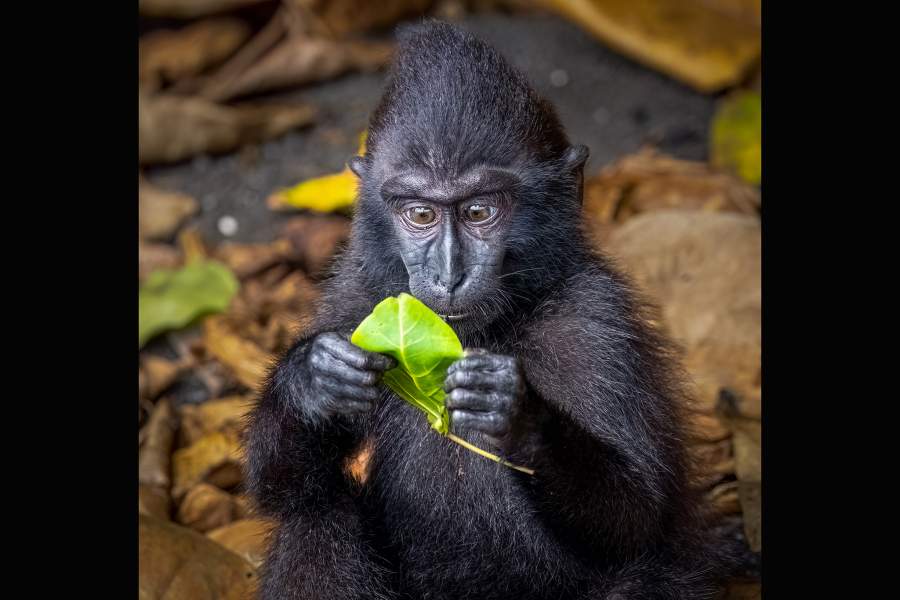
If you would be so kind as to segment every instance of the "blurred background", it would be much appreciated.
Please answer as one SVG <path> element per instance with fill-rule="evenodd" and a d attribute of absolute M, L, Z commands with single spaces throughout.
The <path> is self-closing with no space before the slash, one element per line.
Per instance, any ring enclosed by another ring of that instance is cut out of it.
<path fill-rule="evenodd" d="M 699 463 L 698 481 L 730 531 L 747 547 L 746 573 L 730 585 L 727 598 L 760 598 L 760 384 L 760 221 L 761 207 L 760 0 L 141 0 L 139 4 L 139 315 L 140 598 L 250 598 L 271 524 L 255 515 L 242 491 L 240 425 L 266 369 L 307 325 L 318 296 L 317 284 L 348 234 L 356 183 L 345 162 L 363 148 L 367 118 L 380 96 L 397 24 L 432 17 L 453 21 L 498 48 L 557 109 L 573 143 L 585 143 L 592 152 L 585 171 L 585 221 L 588 234 L 660 307 L 661 326 L 680 344 L 693 385 L 695 434 L 689 444 Z"/>

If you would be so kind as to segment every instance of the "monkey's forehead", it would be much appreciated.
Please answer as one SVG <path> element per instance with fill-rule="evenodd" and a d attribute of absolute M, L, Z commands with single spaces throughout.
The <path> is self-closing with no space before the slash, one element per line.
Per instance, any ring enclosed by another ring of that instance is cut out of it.
<path fill-rule="evenodd" d="M 404 170 L 387 178 L 381 186 L 380 191 L 383 198 L 387 199 L 399 197 L 412 198 L 427 198 L 435 202 L 451 203 L 464 198 L 508 191 L 518 186 L 522 182 L 517 174 L 507 169 L 485 165 L 479 165 L 456 175 L 448 174 L 438 169 L 424 168 L 415 168 Z"/>

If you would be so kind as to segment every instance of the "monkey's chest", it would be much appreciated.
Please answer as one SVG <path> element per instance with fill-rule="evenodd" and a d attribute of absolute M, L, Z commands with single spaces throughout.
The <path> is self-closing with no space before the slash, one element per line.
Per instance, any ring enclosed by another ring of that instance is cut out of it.
<path fill-rule="evenodd" d="M 544 597 L 535 594 L 534 589 L 547 589 L 548 574 L 561 574 L 568 570 L 567 553 L 544 527 L 534 500 L 509 469 L 465 449 L 425 427 L 395 420 L 391 429 L 377 432 L 368 484 L 369 506 L 386 553 L 395 561 L 404 588 L 423 598 L 461 597 L 469 592 L 480 598 L 516 598 L 520 600 Z M 562 587 L 551 585 L 557 594 Z"/>

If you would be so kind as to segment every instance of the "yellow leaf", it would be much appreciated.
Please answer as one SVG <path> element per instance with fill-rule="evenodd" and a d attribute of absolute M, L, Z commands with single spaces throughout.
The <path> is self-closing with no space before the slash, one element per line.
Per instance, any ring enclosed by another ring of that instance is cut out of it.
<path fill-rule="evenodd" d="M 716 167 L 731 171 L 749 183 L 757 185 L 761 183 L 761 98 L 758 93 L 751 91 L 743 91 L 732 95 L 721 103 L 714 116 L 711 128 L 711 162 Z"/>
<path fill-rule="evenodd" d="M 323 213 L 350 210 L 355 203 L 357 192 L 357 180 L 356 175 L 346 167 L 343 171 L 304 181 L 292 187 L 279 190 L 268 199 L 268 205 L 273 210 L 296 209 L 305 209 Z M 366 131 L 360 137 L 359 155 L 365 154 Z"/>

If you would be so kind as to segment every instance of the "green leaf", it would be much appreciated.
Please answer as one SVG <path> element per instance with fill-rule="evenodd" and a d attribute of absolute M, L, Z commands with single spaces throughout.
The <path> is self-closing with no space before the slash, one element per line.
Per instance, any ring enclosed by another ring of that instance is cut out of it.
<path fill-rule="evenodd" d="M 161 332 L 186 326 L 198 317 L 225 310 L 238 289 L 239 283 L 229 269 L 222 264 L 214 261 L 200 261 L 176 270 L 158 270 L 151 273 L 141 287 L 139 294 L 139 343 L 141 347 L 151 338 Z"/>
<path fill-rule="evenodd" d="M 405 400 L 425 413 L 431 426 L 442 434 L 448 434 L 449 418 L 444 402 L 445 393 L 442 388 L 448 367 L 463 356 L 463 348 L 453 329 L 425 305 L 411 295 L 402 293 L 397 297 L 387 298 L 377 305 L 369 316 L 360 324 L 351 337 L 351 342 L 363 349 L 388 355 L 396 359 L 399 365 L 384 374 L 383 382 Z"/>
<path fill-rule="evenodd" d="M 712 133 L 711 161 L 714 166 L 732 171 L 744 180 L 757 186 L 761 180 L 761 97 L 757 92 L 745 91 L 733 95 L 722 102 L 713 118 Z"/>

